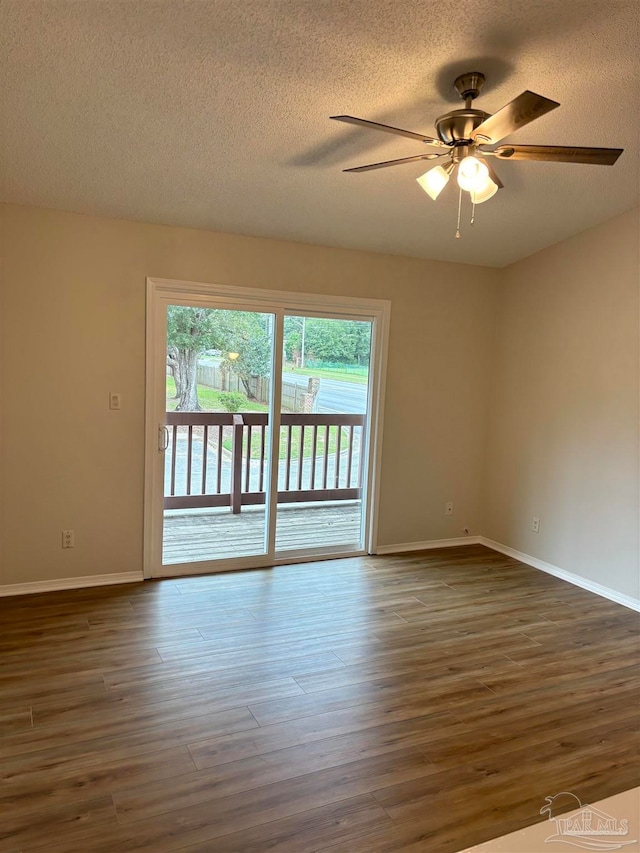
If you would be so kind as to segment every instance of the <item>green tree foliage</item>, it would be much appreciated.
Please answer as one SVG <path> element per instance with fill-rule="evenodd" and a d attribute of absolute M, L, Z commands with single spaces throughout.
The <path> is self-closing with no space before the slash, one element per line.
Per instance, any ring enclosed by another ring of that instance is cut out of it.
<path fill-rule="evenodd" d="M 242 409 L 247 403 L 247 398 L 244 394 L 237 392 L 220 392 L 218 396 L 221 404 L 225 409 L 227 411 L 231 413 L 236 413 Z"/>
<path fill-rule="evenodd" d="M 217 347 L 227 354 L 222 363 L 222 367 L 230 370 L 240 377 L 248 399 L 256 399 L 251 379 L 267 377 L 270 373 L 271 361 L 271 348 L 270 320 L 268 316 L 252 312 L 222 311 L 216 311 L 216 322 L 224 340 L 224 346 Z M 229 353 L 237 354 L 237 358 L 230 358 Z"/>
<path fill-rule="evenodd" d="M 287 317 L 285 320 L 285 330 L 284 345 L 285 357 L 287 361 L 292 362 L 296 361 L 299 357 L 301 353 L 301 332 L 297 329 L 292 329 L 287 331 Z"/>
<path fill-rule="evenodd" d="M 201 411 L 197 394 L 197 370 L 198 360 L 203 351 L 214 346 L 215 337 L 213 313 L 210 309 L 173 305 L 167 308 L 167 363 L 171 370 L 175 381 L 177 402 L 176 411 Z"/>
<path fill-rule="evenodd" d="M 167 362 L 175 379 L 177 404 L 176 411 L 200 411 L 197 389 L 197 370 L 199 358 L 205 350 L 216 349 L 223 353 L 222 367 L 239 376 L 248 399 L 255 399 L 255 379 L 268 376 L 270 372 L 272 341 L 269 317 L 260 313 L 180 306 L 174 305 L 167 309 Z M 353 365 L 368 365 L 370 352 L 370 324 L 366 322 L 320 318 L 306 318 L 304 323 L 305 335 L 305 352 L 308 359 Z M 285 320 L 285 355 L 293 362 L 300 354 L 302 346 L 302 318 L 288 316 Z M 238 356 L 230 359 L 230 353 Z"/>
<path fill-rule="evenodd" d="M 169 306 L 167 312 L 167 362 L 175 379 L 177 400 L 176 411 L 201 411 L 197 394 L 197 369 L 200 356 L 206 349 L 217 349 L 227 355 L 221 365 L 239 375 L 249 399 L 254 399 L 251 387 L 251 378 L 268 376 L 271 356 L 270 331 L 268 327 L 268 317 L 256 313 L 180 306 Z M 238 353 L 237 359 L 228 359 L 228 353 Z"/>
<path fill-rule="evenodd" d="M 305 348 L 306 358 L 352 365 L 365 365 L 369 364 L 370 348 L 370 323 L 347 320 L 316 318 L 307 318 L 305 324 Z M 290 361 L 295 361 L 301 353 L 302 337 L 300 318 L 285 318 L 285 356 Z"/>

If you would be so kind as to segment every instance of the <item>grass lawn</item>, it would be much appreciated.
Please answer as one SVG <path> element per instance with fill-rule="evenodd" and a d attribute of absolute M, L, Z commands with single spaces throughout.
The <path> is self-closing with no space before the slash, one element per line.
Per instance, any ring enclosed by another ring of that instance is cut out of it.
<path fill-rule="evenodd" d="M 329 430 L 328 443 L 325 439 L 325 427 L 319 427 L 317 431 L 316 456 L 324 456 L 326 452 L 330 454 L 334 453 L 337 447 L 337 438 L 338 426 L 331 426 Z M 291 459 L 296 460 L 300 457 L 300 437 L 302 426 L 293 426 L 291 432 Z M 313 453 L 313 427 L 305 427 L 304 433 L 303 458 L 310 458 Z M 261 449 L 261 430 L 252 430 L 251 459 L 260 459 Z M 279 447 L 279 455 L 281 460 L 287 458 L 288 429 L 281 427 Z M 229 436 L 222 439 L 223 447 L 230 452 L 232 448 L 232 440 Z M 344 432 L 341 441 L 341 449 L 348 448 L 348 434 Z M 243 454 L 246 454 L 247 431 L 245 431 L 243 446 Z M 268 444 L 269 438 L 267 430 L 266 440 L 268 453 Z"/>
<path fill-rule="evenodd" d="M 303 376 L 310 376 L 330 379 L 358 384 L 366 385 L 368 381 L 368 369 L 364 367 L 358 368 L 353 368 L 353 371 L 328 368 L 300 368 L 286 365 L 284 371 L 290 373 Z"/>
<path fill-rule="evenodd" d="M 316 442 L 316 456 L 335 453 L 337 446 L 338 426 L 330 426 L 328 434 L 328 442 L 324 427 L 318 427 Z M 204 411 L 217 412 L 226 411 L 220 401 L 220 392 L 203 385 L 198 385 L 198 399 Z M 167 376 L 166 385 L 166 411 L 174 411 L 176 406 L 175 393 L 175 382 L 172 376 Z M 301 426 L 293 426 L 291 432 L 291 459 L 297 460 L 300 455 Z M 303 458 L 310 458 L 313 453 L 313 427 L 309 426 L 304 428 Z M 251 459 L 260 459 L 261 449 L 261 431 L 255 427 L 252 431 Z M 279 452 L 281 459 L 286 459 L 287 454 L 288 432 L 287 428 L 281 428 Z M 268 406 L 248 400 L 242 411 L 268 412 Z M 231 427 L 224 427 L 222 445 L 227 451 L 232 451 Z M 348 447 L 348 430 L 345 427 L 341 441 L 341 450 Z M 243 449 L 243 453 L 246 457 L 246 444 L 249 432 L 245 430 Z M 267 429 L 266 447 L 268 453 L 268 430 Z"/>
<path fill-rule="evenodd" d="M 201 406 L 204 411 L 215 412 L 222 412 L 226 411 L 220 400 L 220 392 L 203 385 L 198 385 L 198 399 Z M 175 393 L 175 382 L 172 376 L 167 376 L 166 385 L 166 411 L 174 411 L 176 406 Z M 242 411 L 268 412 L 268 406 L 248 400 Z"/>

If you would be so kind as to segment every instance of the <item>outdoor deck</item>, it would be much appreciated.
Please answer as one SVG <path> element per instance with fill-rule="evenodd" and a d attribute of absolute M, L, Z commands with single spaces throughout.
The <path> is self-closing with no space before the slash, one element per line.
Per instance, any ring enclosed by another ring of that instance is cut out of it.
<path fill-rule="evenodd" d="M 256 555 L 263 552 L 264 526 L 264 506 L 243 508 L 242 513 L 235 515 L 227 508 L 185 511 L 165 511 L 163 565 Z M 279 550 L 288 550 L 318 546 L 354 545 L 359 539 L 361 506 L 359 500 L 310 506 L 280 506 L 278 510 L 276 543 Z"/>

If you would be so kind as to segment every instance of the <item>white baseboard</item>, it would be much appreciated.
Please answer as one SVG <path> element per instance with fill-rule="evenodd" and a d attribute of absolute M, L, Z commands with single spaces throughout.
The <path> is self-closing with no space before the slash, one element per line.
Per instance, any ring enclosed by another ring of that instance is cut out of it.
<path fill-rule="evenodd" d="M 556 577 L 586 590 L 636 611 L 640 612 L 640 600 L 634 598 L 569 571 L 560 568 L 554 565 L 511 548 L 481 535 L 478 537 L 479 543 L 489 548 Z"/>
<path fill-rule="evenodd" d="M 476 536 L 467 536 L 463 537 L 435 540 L 429 540 L 421 542 L 415 542 L 386 545 L 379 545 L 376 550 L 376 555 L 381 555 L 442 548 L 455 547 L 474 544 L 480 544 L 482 537 Z"/>
<path fill-rule="evenodd" d="M 640 600 L 524 553 L 483 536 L 467 536 L 465 537 L 377 546 L 376 554 L 381 555 L 481 544 L 489 548 L 556 577 L 640 613 Z M 0 585 L 0 597 L 14 596 L 80 588 L 140 582 L 144 580 L 142 572 L 126 572 L 14 584 Z"/>
<path fill-rule="evenodd" d="M 71 578 L 65 578 L 45 581 L 0 585 L 0 597 L 39 593 L 70 589 L 138 582 L 143 582 L 143 572 L 127 572 L 123 573 L 106 574 Z"/>

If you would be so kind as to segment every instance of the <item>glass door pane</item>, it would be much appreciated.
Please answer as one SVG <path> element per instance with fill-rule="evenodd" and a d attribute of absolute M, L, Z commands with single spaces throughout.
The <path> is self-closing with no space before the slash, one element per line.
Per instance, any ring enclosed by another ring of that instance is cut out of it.
<path fill-rule="evenodd" d="M 276 552 L 306 551 L 322 553 L 361 549 L 363 542 L 363 485 L 366 468 L 365 447 L 372 322 L 294 315 L 284 315 L 284 353 L 282 379 L 278 482 L 278 501 L 275 544 Z"/>
<path fill-rule="evenodd" d="M 228 560 L 264 555 L 268 552 L 264 495 L 268 490 L 269 450 L 269 399 L 273 368 L 273 349 L 275 318 L 273 314 L 185 305 L 168 305 L 167 310 L 166 435 L 162 565 Z"/>

